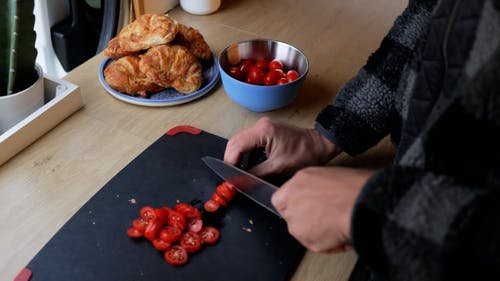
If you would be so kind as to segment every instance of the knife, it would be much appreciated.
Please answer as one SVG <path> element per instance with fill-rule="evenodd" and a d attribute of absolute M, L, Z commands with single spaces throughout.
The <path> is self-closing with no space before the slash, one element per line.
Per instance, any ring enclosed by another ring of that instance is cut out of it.
<path fill-rule="evenodd" d="M 225 181 L 233 185 L 235 189 L 257 203 L 281 218 L 280 215 L 271 203 L 271 195 L 279 188 L 247 172 L 229 164 L 219 159 L 208 156 L 206 156 L 202 158 L 203 162 L 219 176 Z"/>

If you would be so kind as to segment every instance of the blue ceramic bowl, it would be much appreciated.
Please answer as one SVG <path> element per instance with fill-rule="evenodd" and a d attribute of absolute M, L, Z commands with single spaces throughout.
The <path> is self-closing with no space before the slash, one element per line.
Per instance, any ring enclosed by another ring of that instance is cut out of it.
<path fill-rule="evenodd" d="M 256 39 L 235 43 L 225 48 L 221 53 L 218 60 L 218 65 L 223 87 L 228 96 L 236 103 L 252 111 L 259 112 L 264 112 L 274 110 L 285 106 L 292 102 L 295 98 L 301 85 L 305 79 L 309 69 L 308 61 L 305 55 L 298 49 L 288 44 L 274 40 L 262 39 Z M 238 80 L 230 76 L 227 71 L 231 65 L 235 64 L 244 59 L 252 59 L 255 61 L 262 59 L 272 60 L 273 59 L 279 59 L 284 65 L 286 69 L 294 68 L 300 75 L 298 79 L 292 82 L 286 84 L 269 86 L 249 84 Z"/>

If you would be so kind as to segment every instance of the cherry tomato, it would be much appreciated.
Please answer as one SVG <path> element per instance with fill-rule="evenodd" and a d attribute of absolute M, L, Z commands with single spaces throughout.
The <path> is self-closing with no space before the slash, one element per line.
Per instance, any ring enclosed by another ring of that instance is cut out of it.
<path fill-rule="evenodd" d="M 186 203 L 179 203 L 175 206 L 175 210 L 183 215 L 184 215 L 185 218 L 189 220 L 190 219 L 201 218 L 201 214 L 199 210 L 193 206 Z"/>
<path fill-rule="evenodd" d="M 186 221 L 184 216 L 180 213 L 176 211 L 171 211 L 169 214 L 168 219 L 168 223 L 169 225 L 177 227 L 182 230 L 186 227 Z"/>
<path fill-rule="evenodd" d="M 161 225 L 159 221 L 157 220 L 151 220 L 148 224 L 144 232 L 144 237 L 149 240 L 152 241 L 157 238 L 157 234 L 158 234 L 161 227 Z"/>
<path fill-rule="evenodd" d="M 269 62 L 270 64 L 269 60 L 261 59 L 262 60 L 258 60 L 255 64 L 255 66 L 259 68 L 263 71 L 265 72 L 269 71 Z"/>
<path fill-rule="evenodd" d="M 247 82 L 251 84 L 260 85 L 262 84 L 264 75 L 264 71 L 256 66 L 252 66 L 249 71 L 248 74 L 247 78 Z"/>
<path fill-rule="evenodd" d="M 250 70 L 253 65 L 254 67 L 254 63 L 252 60 L 244 59 L 246 60 L 242 60 L 239 65 L 240 65 L 240 70 L 241 76 L 242 78 L 248 76 L 249 70 Z"/>
<path fill-rule="evenodd" d="M 143 207 L 142 207 L 139 213 L 140 213 L 140 217 L 148 221 L 153 219 L 156 218 L 156 213 L 154 208 L 149 206 L 145 206 Z"/>
<path fill-rule="evenodd" d="M 231 201 L 232 200 L 234 196 L 236 191 L 235 190 L 228 182 L 222 182 L 221 184 L 216 187 L 216 192 L 221 196 L 227 201 Z"/>
<path fill-rule="evenodd" d="M 277 69 L 283 70 L 284 69 L 284 65 L 283 64 L 280 60 L 275 59 L 270 62 L 269 61 L 269 65 L 268 67 L 270 71 Z"/>
<path fill-rule="evenodd" d="M 166 262 L 172 265 L 177 266 L 187 263 L 188 259 L 188 254 L 186 250 L 180 246 L 178 245 L 172 245 L 165 251 L 164 258 Z"/>
<path fill-rule="evenodd" d="M 200 250 L 202 245 L 202 239 L 200 235 L 196 233 L 191 231 L 188 231 L 183 234 L 181 239 L 180 241 L 180 245 L 189 253 L 194 253 Z"/>
<path fill-rule="evenodd" d="M 196 218 L 188 221 L 187 226 L 188 230 L 194 232 L 198 232 L 202 229 L 203 225 L 203 223 L 202 219 Z"/>
<path fill-rule="evenodd" d="M 215 191 L 212 195 L 211 199 L 214 201 L 216 201 L 219 205 L 226 206 L 227 206 L 227 201 L 216 192 Z"/>
<path fill-rule="evenodd" d="M 286 74 L 286 77 L 289 83 L 290 82 L 295 81 L 300 76 L 298 72 L 296 70 L 290 69 L 292 70 L 288 70 Z"/>
<path fill-rule="evenodd" d="M 133 238 L 139 238 L 143 236 L 144 234 L 144 232 L 140 230 L 133 227 L 131 227 L 127 229 L 127 235 Z"/>
<path fill-rule="evenodd" d="M 139 219 L 134 219 L 132 222 L 132 226 L 137 229 L 144 232 L 145 231 L 147 226 L 149 222 L 149 221 L 146 220 L 142 218 L 137 218 Z"/>
<path fill-rule="evenodd" d="M 208 199 L 204 204 L 204 209 L 208 212 L 215 212 L 219 209 L 220 205 L 219 203 L 211 199 Z"/>
<path fill-rule="evenodd" d="M 159 239 L 154 239 L 152 242 L 153 245 L 155 249 L 160 250 L 158 251 L 163 251 L 167 250 L 170 245 L 171 244 L 163 240 Z"/>
<path fill-rule="evenodd" d="M 278 83 L 279 79 L 283 77 L 283 71 L 278 69 L 274 69 L 276 70 L 272 70 L 266 73 L 263 79 L 263 84 L 266 85 L 275 85 Z"/>
<path fill-rule="evenodd" d="M 172 226 L 168 225 L 160 229 L 159 234 L 159 238 L 164 241 L 169 243 L 173 243 L 179 241 L 182 235 L 182 230 L 174 226 Z"/>
<path fill-rule="evenodd" d="M 240 70 L 240 67 L 236 66 L 230 66 L 229 71 L 229 75 L 234 78 L 238 80 L 242 80 L 243 76 Z"/>
<path fill-rule="evenodd" d="M 286 84 L 290 81 L 287 80 L 287 78 L 283 77 L 279 79 L 277 83 L 277 85 L 281 85 Z"/>
<path fill-rule="evenodd" d="M 213 244 L 217 242 L 219 238 L 220 234 L 219 230 L 217 228 L 210 226 L 204 226 L 201 231 L 200 234 L 203 243 L 209 244 Z"/>
<path fill-rule="evenodd" d="M 156 220 L 158 220 L 158 223 L 162 225 L 166 223 L 168 219 L 168 217 L 169 211 L 168 211 L 163 208 L 159 208 L 155 209 Z"/>

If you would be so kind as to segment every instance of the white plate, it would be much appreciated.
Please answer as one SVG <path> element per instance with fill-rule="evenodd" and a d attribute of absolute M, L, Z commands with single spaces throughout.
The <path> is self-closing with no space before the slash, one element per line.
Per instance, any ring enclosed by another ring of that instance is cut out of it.
<path fill-rule="evenodd" d="M 177 105 L 188 102 L 201 97 L 210 91 L 216 84 L 219 78 L 219 72 L 214 55 L 213 58 L 211 62 L 206 62 L 202 63 L 203 67 L 202 74 L 202 84 L 199 90 L 190 94 L 184 95 L 172 88 L 168 88 L 164 90 L 154 93 L 148 98 L 136 96 L 131 96 L 118 91 L 110 87 L 104 78 L 104 74 L 103 73 L 106 66 L 114 60 L 106 57 L 101 63 L 99 69 L 99 80 L 106 91 L 114 97 L 122 101 L 129 103 L 143 106 L 156 107 Z"/>

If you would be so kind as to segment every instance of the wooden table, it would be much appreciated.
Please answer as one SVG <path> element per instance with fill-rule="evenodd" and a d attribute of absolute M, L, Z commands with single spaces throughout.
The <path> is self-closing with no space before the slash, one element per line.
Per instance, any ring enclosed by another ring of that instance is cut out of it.
<path fill-rule="evenodd" d="M 310 64 L 310 72 L 296 100 L 290 105 L 282 109 L 266 113 L 254 113 L 238 106 L 228 98 L 220 84 L 209 94 L 192 102 L 172 107 L 154 108 L 137 106 L 119 101 L 103 90 L 98 79 L 98 67 L 104 56 L 98 55 L 71 72 L 65 79 L 80 86 L 86 106 L 23 151 L 0 167 L 0 220 L 2 224 L 0 235 L 0 275 L 2 280 L 11 280 L 23 268 L 70 217 L 96 192 L 119 171 L 168 129 L 176 125 L 187 124 L 226 138 L 255 122 L 260 117 L 266 115 L 300 126 L 312 127 L 318 111 L 333 100 L 335 93 L 365 63 L 368 56 L 378 47 L 383 36 L 391 26 L 395 18 L 406 7 L 407 1 L 381 0 L 363 0 L 351 1 L 329 0 L 301 1 L 269 0 L 224 0 L 220 10 L 213 15 L 199 16 L 187 14 L 178 7 L 169 12 L 172 17 L 201 31 L 215 54 L 219 53 L 225 46 L 236 41 L 259 37 L 276 39 L 290 43 L 302 50 L 308 57 Z M 308 252 L 291 280 L 347 280 L 356 261 L 356 254 L 321 255 Z M 367 154 L 388 150 L 386 145 L 382 144 Z M 349 157 L 343 157 L 339 162 L 350 161 Z"/>

